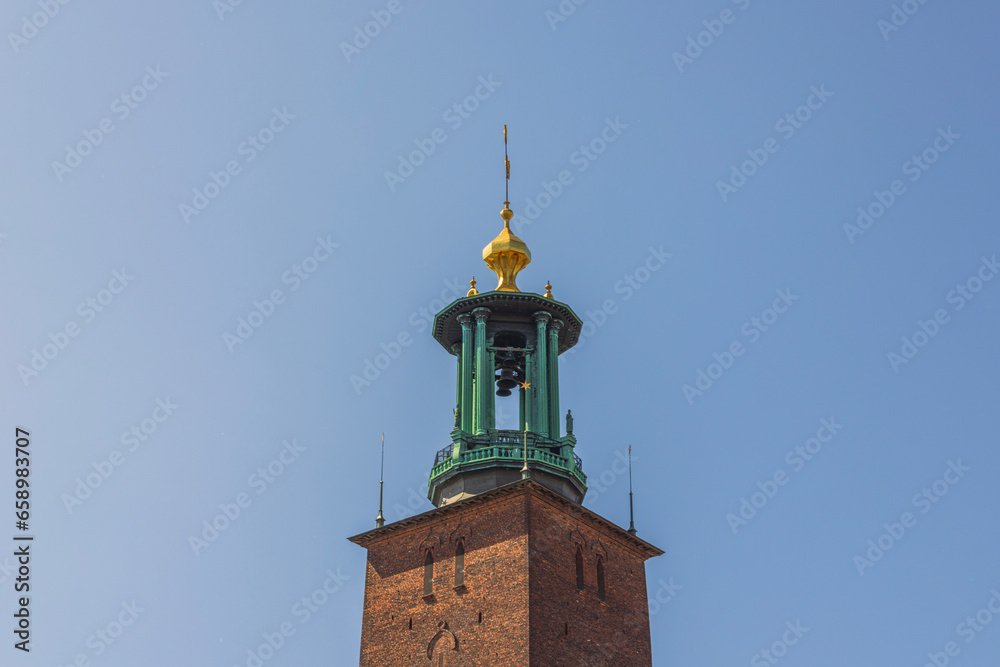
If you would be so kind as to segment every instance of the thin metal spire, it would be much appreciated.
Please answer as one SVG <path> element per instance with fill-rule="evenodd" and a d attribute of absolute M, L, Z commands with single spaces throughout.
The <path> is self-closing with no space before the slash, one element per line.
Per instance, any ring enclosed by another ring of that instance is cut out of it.
<path fill-rule="evenodd" d="M 633 497 L 632 484 L 631 446 L 629 446 L 628 451 L 629 475 L 629 484 L 630 526 L 627 532 L 632 535 L 635 536 L 637 532 L 634 525 Z"/>
<path fill-rule="evenodd" d="M 524 440 L 524 462 L 523 467 L 521 471 L 522 479 L 527 479 L 532 478 L 528 467 L 527 444 L 527 436 L 529 428 L 527 420 L 525 421 Z"/>
<path fill-rule="evenodd" d="M 381 528 L 384 526 L 385 522 L 383 514 L 383 489 L 384 467 L 384 432 L 382 433 L 381 456 L 380 479 L 379 506 L 378 514 L 376 518 L 376 527 Z"/>
<path fill-rule="evenodd" d="M 507 126 L 505 123 L 504 128 L 505 156 L 506 181 L 505 184 L 505 205 L 509 207 L 509 191 L 510 169 L 510 164 L 507 152 Z"/>

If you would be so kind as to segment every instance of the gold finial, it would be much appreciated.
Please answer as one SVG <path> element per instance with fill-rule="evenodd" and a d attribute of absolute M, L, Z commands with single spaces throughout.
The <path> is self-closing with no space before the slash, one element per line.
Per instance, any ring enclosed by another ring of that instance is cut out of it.
<path fill-rule="evenodd" d="M 509 223 L 513 216 L 513 212 L 509 206 L 509 190 L 510 164 L 507 155 L 507 128 L 505 124 L 504 129 L 505 153 L 505 162 L 507 185 L 505 191 L 507 196 L 501 216 L 504 221 L 504 228 L 496 238 L 483 249 L 483 258 L 488 267 L 498 275 L 499 281 L 496 291 L 503 291 L 520 292 L 515 280 L 518 273 L 530 263 L 531 255 L 525 243 L 511 232 Z"/>
<path fill-rule="evenodd" d="M 473 275 L 472 281 L 471 279 L 470 284 L 470 289 L 465 296 L 474 296 L 479 294 L 475 287 L 477 283 Z"/>
<path fill-rule="evenodd" d="M 531 254 L 526 244 L 510 230 L 509 221 L 513 214 L 508 206 L 501 214 L 505 221 L 504 228 L 496 238 L 483 249 L 483 259 L 489 268 L 497 274 L 499 282 L 495 290 L 516 292 L 520 291 L 515 282 L 517 274 L 531 262 Z"/>
<path fill-rule="evenodd" d="M 554 301 L 554 297 L 551 290 L 552 288 L 550 281 L 547 281 L 546 288 L 546 292 L 543 296 L 546 298 L 553 299 Z"/>

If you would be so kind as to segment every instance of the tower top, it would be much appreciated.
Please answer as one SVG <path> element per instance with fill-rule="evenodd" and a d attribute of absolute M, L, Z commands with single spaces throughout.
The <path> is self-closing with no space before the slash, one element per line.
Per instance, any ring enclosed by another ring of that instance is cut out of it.
<path fill-rule="evenodd" d="M 520 292 L 515 281 L 517 274 L 531 262 L 531 254 L 525 242 L 511 232 L 509 223 L 513 216 L 513 211 L 509 208 L 509 195 L 510 163 L 507 154 L 507 128 L 505 124 L 504 130 L 506 183 L 504 208 L 501 213 L 501 217 L 504 221 L 504 227 L 500 234 L 483 249 L 483 259 L 489 268 L 497 274 L 499 281 L 496 291 Z"/>
<path fill-rule="evenodd" d="M 510 230 L 513 213 L 507 200 L 501 213 L 504 225 L 499 235 L 483 249 L 483 260 L 497 275 L 500 283 L 490 291 L 479 292 L 473 280 L 466 295 L 445 306 L 434 318 L 432 334 L 449 353 L 459 358 L 452 442 L 437 452 L 428 482 L 428 498 L 440 507 L 526 477 L 580 505 L 588 487 L 580 458 L 575 454 L 576 438 L 570 431 L 562 436 L 559 400 L 559 355 L 577 344 L 584 324 L 569 306 L 554 299 L 549 282 L 544 294 L 519 290 L 514 279 L 532 259 L 527 245 Z M 505 125 L 505 173 L 509 182 L 510 171 Z"/>

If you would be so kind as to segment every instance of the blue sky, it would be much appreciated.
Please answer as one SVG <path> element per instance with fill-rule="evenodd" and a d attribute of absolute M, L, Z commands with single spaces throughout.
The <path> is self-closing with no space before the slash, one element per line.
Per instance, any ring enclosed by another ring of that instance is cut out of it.
<path fill-rule="evenodd" d="M 503 124 L 509 125 L 513 222 L 534 260 L 517 280 L 524 291 L 553 292 L 589 323 L 581 344 L 562 361 L 561 405 L 574 411 L 579 453 L 592 483 L 585 506 L 627 526 L 627 487 L 616 458 L 633 445 L 638 533 L 667 552 L 647 564 L 655 665 L 924 665 L 944 654 L 952 665 L 986 666 L 1000 654 L 1000 594 L 996 421 L 998 304 L 996 210 L 998 6 L 982 1 L 770 3 L 759 0 L 608 3 L 241 2 L 99 3 L 12 0 L 1 9 L 0 270 L 4 286 L 0 386 L 9 455 L 0 458 L 3 479 L 13 480 L 15 426 L 31 432 L 32 652 L 15 660 L 30 665 L 239 665 L 285 622 L 294 630 L 265 665 L 357 664 L 366 553 L 344 539 L 374 526 L 380 433 L 386 432 L 386 515 L 391 521 L 426 509 L 426 476 L 452 425 L 454 361 L 429 335 L 426 318 L 476 279 L 491 286 L 480 250 L 501 229 Z M 10 624 L 15 602 L 8 561 L 0 560 L 0 603 Z M 226 525 L 208 542 L 204 522 Z"/>

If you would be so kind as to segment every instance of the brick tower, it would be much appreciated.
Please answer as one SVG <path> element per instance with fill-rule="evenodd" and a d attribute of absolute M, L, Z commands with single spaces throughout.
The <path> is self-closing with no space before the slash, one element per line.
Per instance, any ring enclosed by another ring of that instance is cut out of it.
<path fill-rule="evenodd" d="M 508 227 L 513 214 L 505 201 L 503 231 L 482 251 L 485 262 L 500 278 L 495 290 L 480 294 L 474 288 L 436 315 L 432 334 L 445 350 L 457 357 L 457 404 L 450 445 L 438 451 L 430 474 L 428 496 L 436 509 L 385 526 L 380 513 L 374 529 L 349 539 L 368 549 L 360 661 L 361 667 L 567 667 L 592 666 L 649 667 L 652 663 L 644 561 L 663 552 L 581 505 L 587 489 L 569 412 L 562 436 L 559 402 L 558 356 L 576 344 L 583 324 L 568 305 L 555 301 L 548 284 L 544 295 L 519 291 L 514 280 L 531 259 L 527 246 Z M 518 404 L 520 430 L 498 430 L 494 421 L 497 398 Z"/>

